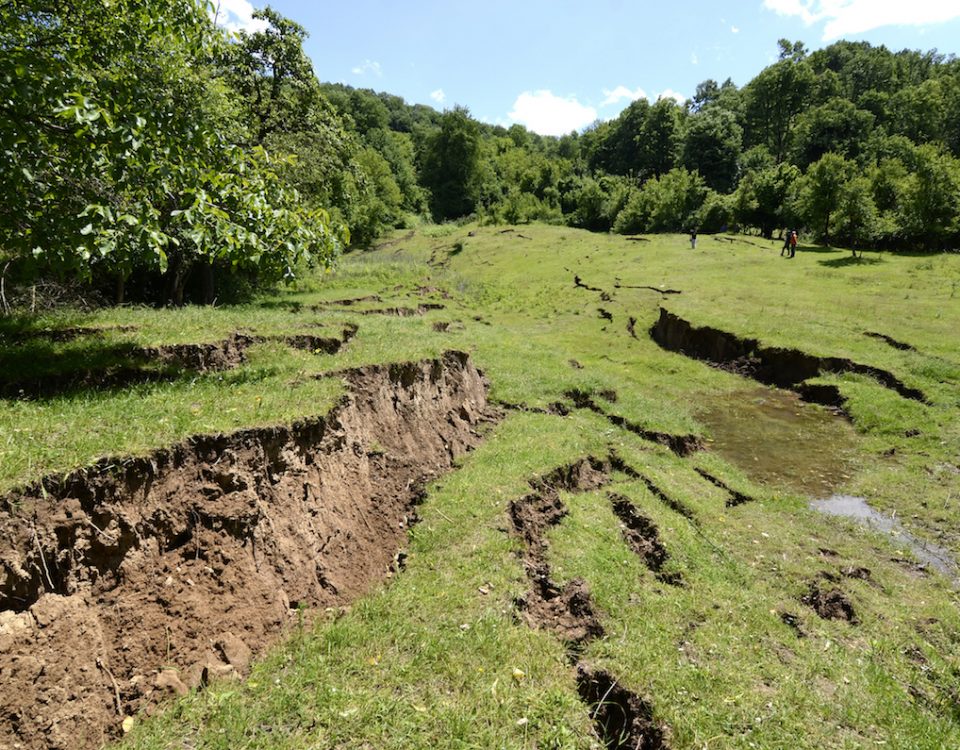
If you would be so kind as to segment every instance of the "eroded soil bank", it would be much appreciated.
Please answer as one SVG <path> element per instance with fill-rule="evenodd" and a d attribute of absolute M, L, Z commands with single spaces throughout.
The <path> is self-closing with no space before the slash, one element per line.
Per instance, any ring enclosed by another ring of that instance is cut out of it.
<path fill-rule="evenodd" d="M 0 746 L 32 748 L 92 748 L 118 735 L 123 717 L 151 707 L 165 694 L 181 692 L 211 676 L 245 672 L 252 656 L 276 639 L 299 607 L 334 607 L 351 601 L 388 573 L 412 523 L 425 481 L 451 466 L 453 459 L 479 442 L 478 425 L 490 418 L 484 380 L 464 353 L 450 352 L 438 360 L 358 369 L 343 373 L 350 390 L 329 414 L 292 425 L 193 438 L 144 458 L 108 460 L 60 479 L 54 476 L 0 499 L 0 702 L 4 707 Z"/>
<path fill-rule="evenodd" d="M 661 307 L 659 319 L 649 331 L 653 340 L 665 349 L 707 362 L 765 384 L 793 390 L 806 400 L 837 408 L 842 405 L 842 398 L 835 386 L 812 384 L 804 382 L 825 373 L 854 373 L 870 377 L 905 398 L 927 403 L 926 397 L 920 390 L 907 386 L 889 371 L 837 357 L 820 357 L 794 349 L 763 346 L 756 339 L 742 338 L 735 334 L 708 327 L 697 327 Z"/>

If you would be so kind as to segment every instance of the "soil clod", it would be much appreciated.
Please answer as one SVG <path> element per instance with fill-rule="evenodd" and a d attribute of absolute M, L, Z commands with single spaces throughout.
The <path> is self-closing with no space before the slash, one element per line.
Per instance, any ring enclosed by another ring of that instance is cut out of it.
<path fill-rule="evenodd" d="M 808 593 L 801 597 L 801 602 L 812 608 L 822 619 L 844 620 L 852 624 L 858 624 L 859 620 L 856 614 L 852 603 L 846 595 L 838 588 L 826 588 L 818 581 L 811 581 Z"/>

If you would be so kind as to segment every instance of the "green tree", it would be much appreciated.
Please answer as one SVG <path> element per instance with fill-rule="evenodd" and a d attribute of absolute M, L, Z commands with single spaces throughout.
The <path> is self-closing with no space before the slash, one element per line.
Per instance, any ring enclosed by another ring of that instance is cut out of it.
<path fill-rule="evenodd" d="M 792 55 L 766 68 L 745 87 L 746 105 L 746 119 L 745 142 L 749 145 L 765 145 L 778 163 L 784 160 L 787 154 L 795 120 L 799 113 L 809 105 L 809 98 L 814 82 L 813 71 L 805 60 L 796 58 Z"/>
<path fill-rule="evenodd" d="M 227 70 L 232 85 L 242 96 L 246 103 L 253 141 L 261 145 L 270 133 L 280 130 L 289 131 L 310 130 L 310 118 L 320 94 L 310 61 L 303 50 L 303 43 L 308 35 L 303 27 L 267 6 L 264 10 L 254 11 L 253 18 L 269 23 L 266 29 L 250 33 L 241 31 L 238 42 L 225 48 L 223 63 Z"/>
<path fill-rule="evenodd" d="M 5 154 L 0 181 L 6 199 L 0 211 L 0 245 L 21 257 L 30 256 L 45 267 L 87 276 L 111 274 L 117 281 L 117 298 L 123 297 L 123 282 L 135 269 L 166 272 L 172 301 L 181 301 L 185 277 L 198 261 L 236 268 L 256 268 L 263 279 L 290 274 L 301 257 L 328 260 L 336 253 L 340 236 L 325 213 L 301 211 L 297 195 L 278 178 L 277 162 L 261 150 L 245 151 L 226 139 L 238 130 L 229 90 L 214 74 L 213 62 L 222 52 L 225 37 L 213 27 L 204 6 L 193 0 L 159 0 L 148 7 L 133 0 L 79 0 L 69 3 L 12 0 L 0 6 L 0 146 Z"/>
<path fill-rule="evenodd" d="M 464 216 L 475 210 L 479 193 L 479 171 L 481 142 L 479 127 L 466 108 L 458 106 L 442 115 L 439 129 L 427 137 L 421 157 L 421 178 L 424 185 L 431 193 L 430 206 L 435 220 L 440 221 Z"/>
<path fill-rule="evenodd" d="M 689 170 L 699 172 L 709 187 L 722 192 L 731 192 L 736 182 L 738 161 L 742 148 L 743 131 L 732 113 L 722 109 L 714 107 L 691 117 L 683 146 L 683 164 Z"/>
<path fill-rule="evenodd" d="M 829 243 L 831 236 L 831 220 L 835 217 L 840 201 L 853 170 L 853 165 L 837 154 L 829 153 L 811 165 L 801 183 L 798 198 L 798 210 L 804 220 L 824 242 Z"/>

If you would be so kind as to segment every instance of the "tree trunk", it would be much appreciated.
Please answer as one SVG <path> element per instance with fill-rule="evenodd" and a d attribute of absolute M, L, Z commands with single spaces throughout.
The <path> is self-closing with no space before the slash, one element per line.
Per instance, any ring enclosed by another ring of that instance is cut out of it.
<path fill-rule="evenodd" d="M 213 262 L 209 260 L 204 260 L 200 266 L 203 303 L 205 305 L 211 305 L 215 299 L 215 274 Z"/>
<path fill-rule="evenodd" d="M 119 272 L 116 277 L 115 290 L 115 304 L 119 305 L 123 304 L 125 296 L 125 284 L 126 276 L 123 272 Z"/>

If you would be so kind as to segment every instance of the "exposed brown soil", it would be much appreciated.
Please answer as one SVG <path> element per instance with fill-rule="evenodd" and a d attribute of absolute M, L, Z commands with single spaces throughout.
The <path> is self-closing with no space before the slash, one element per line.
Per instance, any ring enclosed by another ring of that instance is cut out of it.
<path fill-rule="evenodd" d="M 366 296 L 332 300 L 315 305 L 311 308 L 317 310 L 332 306 L 351 306 L 368 302 L 382 302 L 380 295 L 368 295 Z"/>
<path fill-rule="evenodd" d="M 361 314 L 366 315 L 383 315 L 401 317 L 408 317 L 421 316 L 432 310 L 443 310 L 445 306 L 438 303 L 421 303 L 416 308 L 401 306 L 357 311 Z"/>
<path fill-rule="evenodd" d="M 695 467 L 696 473 L 715 486 L 727 492 L 730 496 L 724 505 L 727 507 L 735 507 L 753 501 L 753 498 L 730 487 L 722 480 L 699 467 Z"/>
<path fill-rule="evenodd" d="M 50 477 L 0 499 L 0 698 L 4 710 L 0 746 L 35 748 L 92 748 L 117 735 L 123 716 L 149 708 L 167 693 L 180 692 L 209 676 L 245 672 L 252 656 L 277 639 L 298 607 L 329 607 L 349 602 L 386 576 L 412 522 L 426 481 L 479 441 L 477 426 L 488 418 L 485 382 L 464 353 L 449 352 L 442 359 L 345 371 L 350 391 L 327 416 L 304 420 L 291 426 L 244 430 L 230 435 L 198 436 L 143 458 L 109 459 L 64 477 Z"/>
<path fill-rule="evenodd" d="M 595 401 L 589 393 L 574 389 L 565 394 L 573 403 L 576 408 L 587 409 L 604 417 L 614 425 L 633 433 L 646 440 L 660 444 L 665 446 L 678 456 L 685 457 L 705 448 L 702 439 L 698 436 L 690 434 L 684 435 L 676 435 L 647 429 L 621 416 L 609 413 Z"/>
<path fill-rule="evenodd" d="M 118 357 L 122 352 L 122 359 L 116 365 L 49 373 L 19 380 L 3 380 L 0 375 L 0 398 L 29 399 L 49 398 L 75 390 L 102 390 L 127 387 L 135 384 L 176 380 L 185 371 L 198 373 L 227 371 L 246 362 L 246 351 L 250 346 L 267 341 L 280 341 L 291 347 L 313 352 L 336 353 L 355 336 L 358 330 L 357 326 L 348 324 L 343 329 L 340 337 L 325 337 L 309 334 L 267 337 L 237 332 L 220 341 L 197 344 L 192 343 L 146 347 L 128 347 L 118 350 Z"/>
<path fill-rule="evenodd" d="M 591 709 L 591 713 L 598 735 L 608 750 L 663 750 L 669 747 L 669 733 L 666 727 L 655 719 L 650 703 L 622 686 L 607 672 L 593 669 L 582 663 L 577 666 L 577 680 L 580 697 Z"/>
<path fill-rule="evenodd" d="M 682 576 L 677 572 L 669 573 L 662 570 L 669 556 L 665 546 L 660 539 L 657 527 L 651 519 L 639 512 L 629 498 L 617 493 L 608 493 L 614 513 L 623 524 L 622 534 L 628 546 L 661 581 L 673 585 L 682 584 Z"/>
<path fill-rule="evenodd" d="M 617 683 L 607 672 L 595 670 L 582 661 L 577 661 L 578 656 L 588 642 L 604 635 L 604 630 L 594 609 L 587 584 L 580 579 L 574 579 L 561 588 L 551 580 L 546 554 L 547 546 L 546 531 L 557 524 L 569 513 L 560 498 L 559 492 L 589 492 L 609 483 L 613 462 L 587 457 L 567 466 L 557 468 L 542 478 L 530 482 L 534 492 L 510 503 L 509 512 L 514 531 L 524 542 L 522 558 L 531 589 L 517 604 L 530 627 L 548 629 L 564 641 L 569 655 L 576 664 L 576 680 L 580 697 L 589 708 L 597 736 L 608 749 L 646 748 L 657 750 L 668 748 L 668 729 L 654 718 L 650 703 Z"/>
<path fill-rule="evenodd" d="M 432 327 L 434 331 L 442 333 L 448 331 L 450 326 L 450 321 L 439 321 L 434 323 Z"/>
<path fill-rule="evenodd" d="M 510 503 L 509 512 L 514 531 L 525 541 L 523 563 L 530 585 L 530 590 L 517 604 L 527 622 L 533 627 L 547 629 L 555 633 L 573 649 L 579 649 L 587 642 L 603 635 L 603 629 L 593 609 L 587 584 L 580 579 L 574 579 L 562 587 L 551 580 L 546 554 L 547 547 L 546 532 L 548 528 L 558 524 L 568 513 L 559 495 L 560 491 L 585 492 L 599 488 L 609 481 L 609 467 L 603 462 L 589 456 L 568 466 L 558 468 L 543 478 L 531 482 L 534 492 Z"/>
<path fill-rule="evenodd" d="M 808 593 L 801 597 L 801 602 L 814 609 L 821 618 L 828 619 L 841 619 L 854 624 L 858 624 L 859 620 L 856 614 L 852 603 L 846 595 L 837 587 L 826 589 L 819 581 L 811 581 Z"/>
<path fill-rule="evenodd" d="M 653 340 L 665 349 L 708 362 L 724 369 L 753 379 L 765 384 L 793 390 L 805 399 L 822 403 L 823 387 L 806 385 L 804 381 L 828 373 L 852 373 L 868 376 L 907 399 L 928 403 L 926 397 L 920 390 L 907 386 L 890 372 L 876 367 L 857 363 L 845 358 L 816 356 L 794 349 L 762 346 L 756 339 L 742 338 L 734 334 L 709 327 L 696 327 L 661 307 L 659 319 L 649 331 Z"/>
<path fill-rule="evenodd" d="M 605 320 L 609 322 L 613 322 L 613 315 L 607 310 L 603 308 L 598 308 L 597 310 L 600 317 Z"/>
<path fill-rule="evenodd" d="M 633 479 L 637 479 L 643 482 L 650 492 L 667 507 L 690 521 L 697 528 L 697 520 L 691 509 L 680 501 L 668 495 L 650 479 L 629 465 L 615 452 L 611 452 L 610 461 L 612 468 Z"/>

